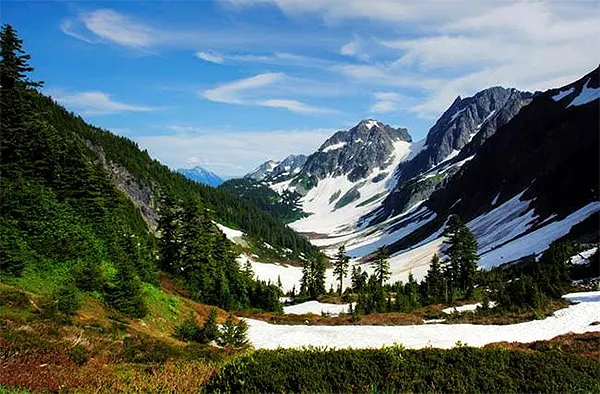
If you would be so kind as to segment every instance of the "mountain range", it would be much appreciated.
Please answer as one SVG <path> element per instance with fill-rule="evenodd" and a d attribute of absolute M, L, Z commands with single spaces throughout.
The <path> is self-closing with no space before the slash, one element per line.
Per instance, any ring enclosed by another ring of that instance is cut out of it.
<path fill-rule="evenodd" d="M 377 247 L 386 245 L 393 254 L 392 261 L 420 247 L 433 253 L 441 247 L 441 229 L 451 214 L 460 215 L 477 237 L 482 265 L 489 267 L 541 252 L 554 240 L 571 232 L 572 236 L 592 238 L 598 234 L 598 133 L 599 68 L 568 85 L 535 94 L 494 86 L 467 98 L 458 97 L 433 125 L 423 140 L 413 141 L 407 129 L 392 127 L 374 119 L 363 120 L 351 129 L 338 131 L 304 160 L 304 164 L 272 176 L 278 162 L 267 162 L 246 176 L 258 182 L 253 187 L 266 187 L 278 193 L 295 193 L 295 203 L 307 216 L 290 223 L 290 227 L 311 237 L 314 244 L 331 253 L 343 243 L 353 257 L 368 260 Z M 428 264 L 429 255 L 420 265 L 413 261 L 409 269 L 422 275 Z"/>
<path fill-rule="evenodd" d="M 221 185 L 224 181 L 223 179 L 213 172 L 205 169 L 199 166 L 189 169 L 178 169 L 177 172 L 183 175 L 187 178 L 193 181 L 203 184 L 215 187 Z"/>

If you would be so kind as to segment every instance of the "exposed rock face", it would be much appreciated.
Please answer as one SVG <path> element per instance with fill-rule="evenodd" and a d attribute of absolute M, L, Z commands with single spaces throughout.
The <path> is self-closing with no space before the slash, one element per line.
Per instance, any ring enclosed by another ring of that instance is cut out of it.
<path fill-rule="evenodd" d="M 159 217 L 153 196 L 149 187 L 138 182 L 134 176 L 124 167 L 116 163 L 110 162 L 106 160 L 106 156 L 102 147 L 94 145 L 88 141 L 83 141 L 87 146 L 98 155 L 99 160 L 110 175 L 112 180 L 119 190 L 123 193 L 139 208 L 143 218 L 152 232 L 157 231 Z"/>
<path fill-rule="evenodd" d="M 243 177 L 259 181 L 268 181 L 274 178 L 286 175 L 295 175 L 300 171 L 306 162 L 307 156 L 300 154 L 298 155 L 291 155 L 287 157 L 280 162 L 270 160 L 262 164 L 252 171 Z"/>
<path fill-rule="evenodd" d="M 276 166 L 271 173 L 269 177 L 274 178 L 282 175 L 293 174 L 297 174 L 303 168 L 308 158 L 306 155 L 299 154 L 301 155 L 291 155 L 287 157 Z"/>
<path fill-rule="evenodd" d="M 510 121 L 522 108 L 530 103 L 533 95 L 529 93 L 500 87 L 492 87 L 465 99 L 457 98 L 430 130 L 426 138 L 424 149 L 411 160 L 400 164 L 398 168 L 398 183 L 395 189 L 385 200 L 382 207 L 373 216 L 373 223 L 379 222 L 390 216 L 401 213 L 417 202 L 425 200 L 435 191 L 445 186 L 452 175 L 458 171 L 458 167 L 467 159 L 475 155 L 484 143 L 489 138 L 501 127 Z"/>
<path fill-rule="evenodd" d="M 244 178 L 248 178 L 259 181 L 264 179 L 269 176 L 272 172 L 280 163 L 272 160 L 269 160 L 260 165 L 251 172 L 245 175 Z"/>
<path fill-rule="evenodd" d="M 399 184 L 415 176 L 428 170 L 449 157 L 453 152 L 457 153 L 473 140 L 472 153 L 500 127 L 510 120 L 520 109 L 531 101 L 532 94 L 514 89 L 507 89 L 500 87 L 492 87 L 478 93 L 474 96 L 463 99 L 457 97 L 451 106 L 444 113 L 430 130 L 426 138 L 426 148 L 411 160 L 400 166 L 399 171 Z"/>
<path fill-rule="evenodd" d="M 528 208 L 534 210 L 535 218 L 532 225 L 533 229 L 561 219 L 599 199 L 599 126 L 600 70 L 597 69 L 572 84 L 536 95 L 533 100 L 482 145 L 473 159 L 465 164 L 448 182 L 446 186 L 431 195 L 425 205 L 437 214 L 436 219 L 396 243 L 391 250 L 402 249 L 419 241 L 439 229 L 449 214 L 457 214 L 466 222 L 492 210 L 522 192 L 521 201 L 529 201 Z"/>
<path fill-rule="evenodd" d="M 406 128 L 394 128 L 375 120 L 362 120 L 359 124 L 347 131 L 338 131 L 321 146 L 318 151 L 310 155 L 302 171 L 303 176 L 314 176 L 320 179 L 331 175 L 335 176 L 346 175 L 351 182 L 355 182 L 368 176 L 374 168 L 383 167 L 390 164 L 394 150 L 394 142 L 399 141 L 412 142 L 411 137 Z"/>

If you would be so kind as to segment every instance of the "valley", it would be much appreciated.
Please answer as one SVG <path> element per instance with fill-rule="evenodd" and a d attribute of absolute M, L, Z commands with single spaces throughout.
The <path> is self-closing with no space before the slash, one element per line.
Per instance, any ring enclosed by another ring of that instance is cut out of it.
<path fill-rule="evenodd" d="M 125 88 L 151 101 L 147 105 L 127 104 L 99 91 L 71 92 L 60 84 L 95 81 L 93 74 L 106 72 L 88 64 L 92 52 L 79 51 L 85 67 L 62 67 L 45 48 L 28 22 L 23 37 L 8 23 L 1 27 L 0 256 L 0 392 L 595 392 L 600 390 L 600 66 L 579 75 L 556 68 L 561 78 L 539 77 L 532 92 L 510 86 L 534 86 L 494 76 L 469 81 L 469 88 L 456 89 L 446 73 L 409 82 L 396 76 L 370 94 L 377 101 L 357 112 L 355 104 L 369 95 L 361 91 L 344 94 L 344 112 L 331 106 L 351 84 L 310 81 L 335 69 L 336 78 L 378 78 L 371 57 L 358 55 L 359 41 L 344 45 L 327 60 L 283 52 L 256 55 L 197 50 L 193 60 L 204 62 L 198 81 L 177 80 L 180 75 L 197 73 L 180 58 L 172 82 L 159 88 L 147 82 L 160 70 L 140 67 L 127 75 L 138 83 L 130 86 L 118 72 L 98 83 Z M 59 32 L 83 48 L 114 42 L 132 51 L 118 63 L 156 64 L 172 60 L 159 51 L 172 40 L 211 39 L 193 30 L 170 34 L 106 8 L 61 20 Z M 397 59 L 386 68 L 409 67 L 411 74 L 437 69 L 413 65 L 415 53 Z M 404 48 L 413 44 L 372 40 L 369 47 Z M 101 27 L 108 20 L 129 27 L 120 35 Z M 289 97 L 290 92 L 319 98 L 313 106 Z M 435 118 L 415 115 L 438 99 Z M 311 72 L 292 76 L 289 68 L 310 62 Z M 295 7 L 267 16 L 286 21 Z M 239 78 L 250 70 L 262 73 L 217 83 L 223 75 Z M 214 8 L 235 20 L 229 4 Z M 199 108 L 187 106 L 191 96 L 204 102 Z M 9 12 L 21 16 L 20 5 L 9 4 Z M 240 34 L 235 41 L 254 40 L 253 34 Z M 106 120 L 121 121 L 128 127 L 113 127 Z M 88 74 L 65 76 L 65 68 Z M 30 5 L 38 11 L 56 4 Z M 187 125 L 201 113 L 201 124 Z M 305 121 L 313 130 L 295 129 Z M 411 127 L 397 126 L 405 116 Z M 254 89 L 268 98 L 252 97 Z M 282 128 L 261 132 L 263 126 Z"/>

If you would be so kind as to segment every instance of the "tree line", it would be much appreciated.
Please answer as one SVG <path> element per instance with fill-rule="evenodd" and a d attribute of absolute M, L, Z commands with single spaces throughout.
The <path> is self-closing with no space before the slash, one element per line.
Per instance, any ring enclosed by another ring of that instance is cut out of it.
<path fill-rule="evenodd" d="M 387 283 L 391 275 L 388 250 L 384 247 L 379 248 L 371 264 L 372 274 L 355 265 L 350 272 L 351 284 L 344 289 L 343 279 L 348 275 L 349 261 L 344 245 L 340 246 L 336 255 L 331 262 L 334 276 L 338 283 L 337 293 L 343 300 L 356 302 L 350 311 L 355 317 L 361 314 L 396 312 L 408 313 L 417 308 L 433 304 L 451 304 L 457 300 L 467 300 L 482 299 L 486 305 L 495 300 L 498 310 L 512 310 L 526 308 L 541 308 L 547 300 L 560 298 L 570 284 L 570 272 L 569 259 L 576 251 L 570 241 L 558 240 L 553 242 L 537 262 L 534 255 L 519 264 L 506 267 L 496 267 L 488 271 L 478 270 L 477 240 L 458 216 L 450 216 L 443 233 L 446 247 L 441 257 L 434 253 L 425 278 L 419 283 L 410 272 L 407 282 Z M 301 284 L 300 299 L 311 298 L 315 299 L 325 294 L 325 270 L 314 261 L 305 263 Z M 334 294 L 331 288 L 329 295 Z"/>

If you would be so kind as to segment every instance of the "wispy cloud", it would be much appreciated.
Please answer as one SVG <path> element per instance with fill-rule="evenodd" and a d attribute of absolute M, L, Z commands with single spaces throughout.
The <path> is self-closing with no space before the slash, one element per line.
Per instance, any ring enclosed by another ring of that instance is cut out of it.
<path fill-rule="evenodd" d="M 401 102 L 403 98 L 401 95 L 395 92 L 377 92 L 373 95 L 376 102 L 371 106 L 370 111 L 376 113 L 386 113 L 398 110 L 402 108 Z"/>
<path fill-rule="evenodd" d="M 196 57 L 202 60 L 209 62 L 219 64 L 223 64 L 224 60 L 223 56 L 219 54 L 211 52 L 207 52 L 200 51 L 196 52 Z"/>
<path fill-rule="evenodd" d="M 268 100 L 258 101 L 259 105 L 276 108 L 281 108 L 286 109 L 293 112 L 303 114 L 329 114 L 335 112 L 329 109 L 312 106 L 305 104 L 296 100 L 284 99 L 266 99 Z"/>
<path fill-rule="evenodd" d="M 104 40 L 111 41 L 124 46 L 140 48 L 148 48 L 160 38 L 158 31 L 142 23 L 138 22 L 132 18 L 128 17 L 109 9 L 102 9 L 83 14 L 82 19 L 87 29 Z"/>
<path fill-rule="evenodd" d="M 207 99 L 216 102 L 231 104 L 238 104 L 262 106 L 276 108 L 282 108 L 300 114 L 322 114 L 334 112 L 330 109 L 316 107 L 301 102 L 294 99 L 265 97 L 272 93 L 272 89 L 261 89 L 272 86 L 285 80 L 287 76 L 283 73 L 264 73 L 247 78 L 229 82 L 201 92 L 202 96 Z"/>
<path fill-rule="evenodd" d="M 83 115 L 104 115 L 125 112 L 147 112 L 157 110 L 157 108 L 153 107 L 123 103 L 113 99 L 106 93 L 99 91 L 92 91 L 69 93 L 58 91 L 49 93 L 55 100 L 66 107 L 70 110 L 77 112 Z"/>
<path fill-rule="evenodd" d="M 169 129 L 177 133 L 173 135 L 145 136 L 135 138 L 141 147 L 148 150 L 152 155 L 173 168 L 190 167 L 196 165 L 201 165 L 222 175 L 243 175 L 265 161 L 270 159 L 279 160 L 291 154 L 303 153 L 308 154 L 316 150 L 334 131 L 330 129 L 253 131 L 249 132 L 229 130 L 221 131 L 208 130 L 204 128 L 187 125 L 171 125 Z"/>
<path fill-rule="evenodd" d="M 391 87 L 421 90 L 423 102 L 411 109 L 421 117 L 434 118 L 449 105 L 457 95 L 470 95 L 489 86 L 502 85 L 527 90 L 545 89 L 571 81 L 597 65 L 597 49 L 600 45 L 600 8 L 592 1 L 527 1 L 499 2 L 484 0 L 469 0 L 410 2 L 401 2 L 393 0 L 349 0 L 341 1 L 319 0 L 221 0 L 231 6 L 240 8 L 268 3 L 297 18 L 307 14 L 319 16 L 326 22 L 334 20 L 338 26 L 356 20 L 376 23 L 377 33 L 386 38 L 355 36 L 340 47 L 340 54 L 358 59 L 370 59 L 369 64 L 332 65 L 352 82 L 380 90 Z M 361 45 L 361 40 L 370 40 L 369 45 Z M 390 106 L 388 104 L 374 106 L 381 109 Z M 403 29 L 398 31 L 398 22 L 402 22 Z"/>
<path fill-rule="evenodd" d="M 60 23 L 59 27 L 61 31 L 65 34 L 75 38 L 82 41 L 89 43 L 96 43 L 96 40 L 93 39 L 77 32 L 75 27 L 76 23 L 73 19 L 65 19 Z"/>

